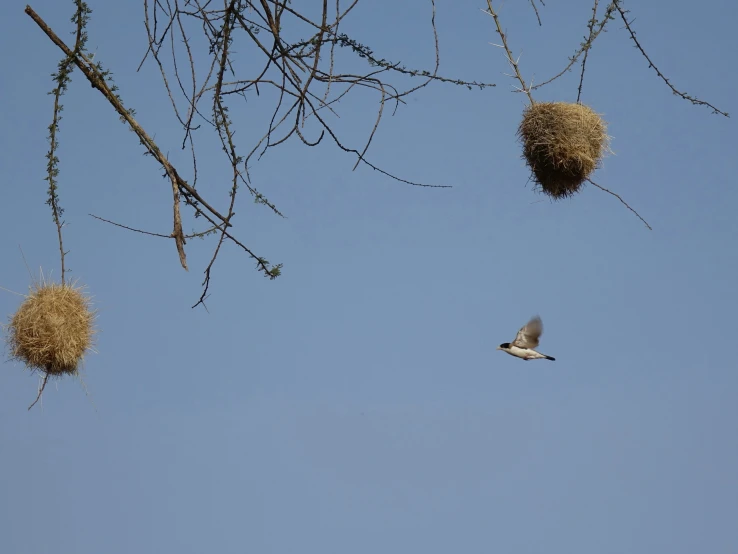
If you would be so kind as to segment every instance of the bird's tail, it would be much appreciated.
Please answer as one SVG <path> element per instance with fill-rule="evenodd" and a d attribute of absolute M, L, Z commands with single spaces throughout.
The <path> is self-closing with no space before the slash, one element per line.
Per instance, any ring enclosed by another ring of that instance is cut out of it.
<path fill-rule="evenodd" d="M 547 355 L 544 355 L 545 359 L 553 361 L 555 361 L 555 358 Z"/>

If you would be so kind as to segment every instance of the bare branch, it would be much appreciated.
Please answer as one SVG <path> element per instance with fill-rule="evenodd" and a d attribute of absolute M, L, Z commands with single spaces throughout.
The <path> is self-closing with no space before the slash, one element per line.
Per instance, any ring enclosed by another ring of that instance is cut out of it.
<path fill-rule="evenodd" d="M 172 238 L 171 233 L 170 235 L 146 231 L 121 224 L 92 214 L 87 214 L 90 216 L 101 221 L 127 230 L 151 236 L 162 238 Z M 209 235 L 216 231 L 217 227 L 212 227 L 205 231 L 190 234 L 185 236 L 186 239 L 197 238 L 201 238 Z"/>
<path fill-rule="evenodd" d="M 570 59 L 569 57 L 569 62 L 564 69 L 552 77 L 536 85 L 531 87 L 531 90 L 535 90 L 549 84 L 562 76 L 570 70 L 582 54 L 588 51 L 592 46 L 595 40 L 604 30 L 608 22 L 613 19 L 612 12 L 615 10 L 614 1 L 607 6 L 602 20 L 597 22 L 598 28 L 592 33 L 591 23 L 587 23 L 590 30 L 590 34 L 588 39 L 581 43 L 580 47 Z"/>
<path fill-rule="evenodd" d="M 636 47 L 647 61 L 649 65 L 672 91 L 676 95 L 690 102 L 694 105 L 699 105 L 708 107 L 712 109 L 713 113 L 729 117 L 728 113 L 721 110 L 709 103 L 687 94 L 676 89 L 669 80 L 658 68 L 650 58 L 636 37 L 636 34 L 626 16 L 628 12 L 622 8 L 620 0 L 612 0 L 618 12 Z"/>
<path fill-rule="evenodd" d="M 41 385 L 39 387 L 38 393 L 36 398 L 33 402 L 28 408 L 29 412 L 34 406 L 40 400 L 44 390 L 50 377 L 50 373 L 46 372 L 43 377 Z"/>
<path fill-rule="evenodd" d="M 652 228 L 640 214 L 634 209 L 626 202 L 625 202 L 621 196 L 602 186 L 589 179 L 586 180 L 591 183 L 591 184 L 603 191 L 617 198 L 621 203 L 638 217 L 646 226 L 650 231 Z"/>
<path fill-rule="evenodd" d="M 518 62 L 519 58 L 515 60 L 508 45 L 506 36 L 502 29 L 497 13 L 493 9 L 491 0 L 487 0 L 487 4 L 488 8 L 487 13 L 493 17 L 496 27 L 497 33 L 500 35 L 502 42 L 501 46 L 505 51 L 508 62 L 515 72 L 515 76 L 520 83 L 521 87 L 520 90 L 526 93 L 531 104 L 535 103 L 531 94 L 530 89 L 526 84 L 520 72 Z"/>
<path fill-rule="evenodd" d="M 271 280 L 279 276 L 282 264 L 272 265 L 235 238 L 232 231 L 238 193 L 245 188 L 253 201 L 284 217 L 275 204 L 264 195 L 251 176 L 252 164 L 292 139 L 310 147 L 332 142 L 339 151 L 355 156 L 353 170 L 363 164 L 396 181 L 413 186 L 448 188 L 401 178 L 369 159 L 382 120 L 406 104 L 408 96 L 436 82 L 486 90 L 496 84 L 450 78 L 439 74 L 441 61 L 435 0 L 429 0 L 434 60 L 419 70 L 385 58 L 347 34 L 343 21 L 360 0 L 320 0 L 307 7 L 285 0 L 144 0 L 145 51 L 141 64 L 148 60 L 156 65 L 182 134 L 181 149 L 187 148 L 193 170 L 186 181 L 151 137 L 136 121 L 133 110 L 125 107 L 107 71 L 84 50 L 83 0 L 75 0 L 77 7 L 76 45 L 71 50 L 29 6 L 25 11 L 64 53 L 63 63 L 70 72 L 76 66 L 104 97 L 136 135 L 145 149 L 162 167 L 172 189 L 172 233 L 152 233 L 91 216 L 124 229 L 156 237 L 174 239 L 181 265 L 187 270 L 186 241 L 195 236 L 218 235 L 209 263 L 205 266 L 202 293 L 197 305 L 205 303 L 214 274 L 213 268 L 226 240 L 233 242 L 255 261 L 258 270 Z M 577 61 L 581 61 L 577 102 L 581 99 L 589 51 L 618 11 L 639 50 L 675 94 L 728 116 L 711 105 L 676 90 L 645 54 L 618 0 L 592 0 L 586 35 L 562 72 L 535 86 L 522 77 L 519 55 L 515 57 L 491 0 L 484 11 L 493 18 L 514 83 L 514 88 L 534 103 L 532 92 L 569 71 Z M 204 131 L 212 131 L 230 169 L 225 183 L 207 183 L 204 191 L 196 157 Z M 373 95 L 372 111 L 355 112 L 366 121 L 366 134 L 356 143 L 347 141 L 337 125 L 344 99 L 363 91 Z M 56 192 L 58 130 L 61 108 L 58 93 L 54 106 L 54 117 L 49 131 L 48 176 L 50 201 L 58 235 L 64 276 L 63 219 Z M 184 234 L 182 209 L 208 222 L 203 233 Z M 256 118 L 243 117 L 237 110 L 241 101 L 260 101 Z M 545 6 L 544 0 L 529 0 L 540 27 L 542 23 L 538 5 Z M 217 184 L 228 198 L 214 203 L 211 193 Z M 253 128 L 261 116 L 265 129 Z M 249 74 L 240 74 L 245 59 Z M 248 135 L 240 134 L 245 119 Z M 595 185 L 622 200 L 618 195 Z"/>
<path fill-rule="evenodd" d="M 124 229 L 143 234 L 156 237 L 165 238 L 171 238 L 171 234 L 169 235 L 152 232 L 141 230 L 108 220 L 104 218 L 97 216 L 93 214 L 87 214 L 94 218 L 104 222 Z"/>
<path fill-rule="evenodd" d="M 530 2 L 534 10 L 539 26 L 542 26 L 542 23 L 538 9 L 535 3 L 535 0 L 530 0 Z"/>
<path fill-rule="evenodd" d="M 106 80 L 110 72 L 105 72 L 99 62 L 94 65 L 83 53 L 77 54 L 68 48 L 65 44 L 28 5 L 25 11 L 47 35 L 83 73 L 93 87 L 102 93 L 120 116 L 135 132 L 146 149 L 163 167 L 172 185 L 174 220 L 174 227 L 171 236 L 175 241 L 182 266 L 187 269 L 184 248 L 186 238 L 182 229 L 182 223 L 179 206 L 182 199 L 195 210 L 195 216 L 206 216 L 216 229 L 222 230 L 231 225 L 230 220 L 233 215 L 233 202 L 227 216 L 223 216 L 214 208 L 190 185 L 180 177 L 177 171 L 164 155 L 158 146 L 136 121 L 131 110 L 125 108 L 120 98 L 115 92 L 115 87 L 111 87 Z M 268 262 L 257 256 L 227 232 L 226 237 L 237 243 L 259 262 L 258 267 L 273 278 L 279 274 L 279 266 L 269 267 Z M 149 50 L 156 56 L 157 50 L 151 41 Z M 269 203 L 266 199 L 260 198 L 261 203 Z"/>
<path fill-rule="evenodd" d="M 594 0 L 592 11 L 592 17 L 588 23 L 589 35 L 586 41 L 587 47 L 584 51 L 584 56 L 582 60 L 582 64 L 578 89 L 577 99 L 576 103 L 580 103 L 586 64 L 589 52 L 595 37 L 595 26 L 597 23 L 597 18 L 596 18 L 599 0 Z M 607 22 L 607 16 L 603 21 Z"/>
<path fill-rule="evenodd" d="M 66 253 L 63 244 L 62 229 L 64 224 L 61 218 L 64 211 L 59 202 L 57 177 L 59 172 L 58 167 L 59 160 L 56 154 L 59 145 L 57 136 L 59 132 L 59 124 L 63 107 L 60 100 L 67 90 L 73 68 L 73 61 L 76 56 L 84 56 L 87 39 L 85 27 L 89 19 L 90 10 L 82 0 L 75 0 L 76 10 L 72 20 L 77 25 L 74 50 L 70 53 L 65 53 L 65 57 L 59 62 L 57 72 L 52 75 L 56 85 L 51 92 L 54 98 L 52 123 L 48 126 L 50 147 L 46 156 L 47 160 L 47 175 L 45 179 L 49 184 L 47 204 L 52 208 L 52 215 L 57 231 L 57 237 L 60 253 L 61 281 L 64 285 L 66 275 L 65 262 Z"/>

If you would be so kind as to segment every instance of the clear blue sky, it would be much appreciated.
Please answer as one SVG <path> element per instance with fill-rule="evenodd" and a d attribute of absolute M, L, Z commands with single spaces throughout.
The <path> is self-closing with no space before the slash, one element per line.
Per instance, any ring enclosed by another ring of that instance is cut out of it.
<path fill-rule="evenodd" d="M 171 232 L 170 192 L 157 167 L 96 91 L 75 72 L 62 122 L 60 196 L 66 210 L 68 266 L 94 295 L 102 332 L 82 374 L 92 400 L 74 378 L 52 383 L 31 413 L 38 380 L 17 363 L 4 363 L 0 376 L 0 551 L 9 554 L 237 553 L 282 554 L 471 553 L 624 554 L 734 554 L 738 548 L 738 363 L 736 359 L 738 152 L 736 123 L 674 97 L 638 54 L 617 20 L 592 50 L 583 99 L 608 120 L 614 152 L 595 179 L 624 196 L 654 226 L 652 233 L 612 197 L 590 187 L 571 200 L 553 204 L 533 191 L 514 136 L 525 98 L 513 92 L 491 19 L 479 11 L 484 2 L 437 1 L 443 75 L 499 83 L 493 90 L 471 91 L 440 84 L 424 88 L 381 127 L 369 155 L 375 163 L 408 179 L 455 185 L 446 191 L 408 187 L 363 167 L 351 173 L 354 161 L 327 143 L 311 150 L 293 141 L 252 166 L 253 181 L 288 217 L 281 220 L 241 195 L 236 231 L 256 252 L 284 265 L 284 275 L 271 283 L 255 272 L 252 262 L 229 244 L 216 265 L 208 311 L 193 309 L 213 242 L 189 242 L 190 273 L 180 269 L 173 242 L 133 234 L 89 218 L 88 213 L 158 232 Z M 0 23 L 0 168 L 0 286 L 24 293 L 30 282 L 18 245 L 34 271 L 59 273 L 55 231 L 45 199 L 46 130 L 51 116 L 50 77 L 61 54 L 23 12 L 26 1 L 9 0 Z M 676 86 L 738 116 L 736 4 L 718 0 L 695 4 L 681 2 L 632 4 L 639 38 Z M 94 1 L 89 46 L 114 73 L 124 98 L 163 147 L 176 155 L 181 135 L 152 65 L 135 72 L 145 48 L 142 3 Z M 499 13 L 526 77 L 540 82 L 561 68 L 586 32 L 589 2 L 547 3 L 540 29 L 527 2 L 507 2 Z M 346 28 L 384 57 L 431 69 L 433 56 L 427 0 L 362 2 Z M 536 312 L 545 320 L 541 349 L 558 361 L 523 362 L 494 350 Z M 35 0 L 31 6 L 70 42 L 72 1 Z M 342 104 L 343 126 L 358 140 L 372 126 L 358 97 Z M 577 72 L 536 93 L 537 100 L 575 100 Z M 261 131 L 248 124 L 267 108 L 252 96 L 239 112 L 243 147 Z M 0 291 L 0 313 L 6 318 L 18 308 L 20 297 Z M 217 169 L 221 154 L 214 149 L 201 163 Z"/>

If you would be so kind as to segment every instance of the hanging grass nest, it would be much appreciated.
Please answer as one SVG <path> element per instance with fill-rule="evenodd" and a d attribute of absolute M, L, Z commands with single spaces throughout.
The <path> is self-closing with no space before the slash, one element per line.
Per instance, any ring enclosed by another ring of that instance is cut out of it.
<path fill-rule="evenodd" d="M 533 180 L 540 186 L 544 193 L 555 199 L 561 199 L 575 194 L 584 182 L 600 164 L 603 157 L 609 150 L 609 141 L 606 124 L 597 113 L 583 104 L 555 102 L 553 103 L 535 103 L 525 109 L 518 131 L 518 135 L 523 145 L 523 154 L 532 173 Z"/>
<path fill-rule="evenodd" d="M 12 357 L 25 363 L 29 369 L 43 372 L 49 377 L 76 374 L 80 363 L 86 351 L 92 347 L 92 339 L 95 332 L 93 326 L 95 314 L 90 308 L 90 297 L 82 293 L 82 288 L 70 284 L 42 283 L 35 285 L 10 321 L 7 339 Z"/>

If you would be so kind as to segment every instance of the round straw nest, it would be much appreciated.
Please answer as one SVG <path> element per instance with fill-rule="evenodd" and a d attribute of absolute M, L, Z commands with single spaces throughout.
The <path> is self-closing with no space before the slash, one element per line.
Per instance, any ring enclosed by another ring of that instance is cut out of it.
<path fill-rule="evenodd" d="M 525 109 L 518 131 L 518 135 L 523 145 L 523 155 L 532 173 L 532 178 L 546 194 L 555 199 L 561 199 L 575 194 L 584 182 L 599 165 L 604 155 L 609 149 L 609 139 L 606 124 L 596 112 L 582 104 L 555 102 L 553 103 L 535 103 Z"/>
<path fill-rule="evenodd" d="M 61 376 L 65 374 L 75 374 L 86 351 L 92 347 L 92 338 L 95 332 L 93 326 L 95 314 L 90 308 L 90 298 L 82 293 L 82 289 L 69 284 L 43 283 L 32 288 L 30 293 L 10 321 L 7 340 L 12 357 L 25 363 L 28 368 L 46 373 L 51 376 Z"/>

